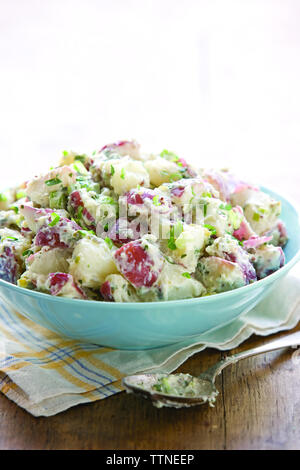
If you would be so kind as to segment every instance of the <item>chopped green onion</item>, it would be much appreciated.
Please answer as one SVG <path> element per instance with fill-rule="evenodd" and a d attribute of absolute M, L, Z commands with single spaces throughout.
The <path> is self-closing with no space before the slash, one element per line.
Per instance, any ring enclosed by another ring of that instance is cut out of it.
<path fill-rule="evenodd" d="M 176 244 L 175 244 L 174 227 L 173 225 L 170 229 L 170 237 L 168 241 L 168 248 L 171 250 L 176 250 L 177 248 Z"/>
<path fill-rule="evenodd" d="M 174 226 L 174 235 L 177 239 L 182 232 L 183 232 L 183 225 L 181 221 L 179 220 L 177 220 Z"/>
<path fill-rule="evenodd" d="M 258 222 L 260 219 L 260 215 L 258 213 L 254 213 L 253 216 L 253 220 Z"/>
<path fill-rule="evenodd" d="M 51 209 L 63 209 L 65 206 L 67 201 L 66 200 L 66 194 L 62 191 L 52 191 L 49 196 L 49 205 Z"/>
<path fill-rule="evenodd" d="M 208 231 L 209 229 L 212 235 L 216 235 L 216 230 L 214 226 L 208 224 L 204 224 L 204 227 L 208 229 Z"/>
<path fill-rule="evenodd" d="M 266 209 L 262 208 L 258 208 L 258 211 L 263 214 L 266 212 Z"/>
<path fill-rule="evenodd" d="M 156 206 L 160 206 L 161 204 L 159 201 L 159 196 L 157 195 L 153 197 L 153 204 Z"/>
<path fill-rule="evenodd" d="M 178 180 L 182 178 L 182 175 L 179 173 L 174 173 L 170 174 L 170 182 L 178 181 Z"/>
<path fill-rule="evenodd" d="M 19 208 L 16 206 L 12 206 L 8 209 L 13 210 L 17 215 L 19 211 Z"/>
<path fill-rule="evenodd" d="M 45 180 L 45 184 L 48 186 L 52 186 L 62 183 L 62 181 L 57 177 L 46 181 Z"/>
<path fill-rule="evenodd" d="M 164 257 L 168 263 L 169 262 L 171 264 L 176 264 L 173 260 L 166 255 L 164 255 Z"/>
<path fill-rule="evenodd" d="M 7 201 L 7 197 L 4 193 L 0 193 L 0 202 L 4 202 Z"/>
<path fill-rule="evenodd" d="M 220 209 L 225 210 L 231 210 L 232 208 L 233 207 L 229 204 L 224 205 L 226 204 L 224 204 L 221 204 L 219 207 Z"/>
<path fill-rule="evenodd" d="M 122 168 L 120 176 L 124 181 L 125 178 L 125 170 L 126 169 Z"/>
<path fill-rule="evenodd" d="M 80 160 L 78 160 L 74 162 L 73 165 L 72 165 L 76 172 L 82 175 L 88 175 L 88 172 L 83 164 Z M 71 175 L 72 177 L 72 172 Z"/>
<path fill-rule="evenodd" d="M 187 278 L 190 279 L 191 277 L 190 273 L 186 272 L 182 273 L 182 276 Z"/>
<path fill-rule="evenodd" d="M 5 239 L 9 239 L 15 241 L 19 241 L 19 239 L 15 237 L 9 236 L 2 238 Z"/>
<path fill-rule="evenodd" d="M 84 164 L 86 160 L 86 156 L 84 155 L 77 155 L 74 157 L 74 161 L 78 161 L 82 163 L 83 164 Z"/>
<path fill-rule="evenodd" d="M 27 257 L 33 254 L 34 252 L 32 250 L 28 249 L 29 250 L 25 250 L 22 254 L 23 257 Z"/>
<path fill-rule="evenodd" d="M 114 166 L 112 164 L 111 166 L 111 176 L 113 176 L 115 172 Z"/>
<path fill-rule="evenodd" d="M 79 206 L 77 212 L 77 217 L 79 220 L 82 216 L 83 210 L 84 210 L 83 206 Z"/>
<path fill-rule="evenodd" d="M 114 247 L 114 243 L 112 241 L 109 237 L 106 237 L 104 241 L 105 241 L 110 249 L 112 249 Z"/>
<path fill-rule="evenodd" d="M 165 158 L 170 161 L 174 162 L 178 162 L 179 161 L 179 157 L 176 154 L 165 149 L 160 153 L 160 157 Z"/>
<path fill-rule="evenodd" d="M 95 237 L 96 233 L 92 230 L 77 230 L 74 235 L 75 235 L 75 239 L 78 235 L 81 237 L 86 237 L 88 235 L 94 235 Z"/>
<path fill-rule="evenodd" d="M 51 227 L 55 226 L 59 221 L 61 217 L 57 214 L 54 212 L 52 213 L 51 214 L 51 220 L 52 220 L 48 225 Z"/>
<path fill-rule="evenodd" d="M 18 200 L 22 198 L 26 197 L 26 193 L 23 191 L 18 191 L 16 194 L 16 199 Z"/>
<path fill-rule="evenodd" d="M 117 206 L 117 203 L 112 197 L 108 196 L 101 196 L 100 194 L 99 203 L 103 204 L 114 205 L 112 206 Z"/>

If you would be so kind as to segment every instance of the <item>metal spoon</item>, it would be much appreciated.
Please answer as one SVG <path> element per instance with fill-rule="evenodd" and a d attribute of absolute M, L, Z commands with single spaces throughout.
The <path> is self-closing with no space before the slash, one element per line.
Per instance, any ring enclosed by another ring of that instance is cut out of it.
<path fill-rule="evenodd" d="M 122 382 L 127 392 L 141 395 L 152 400 L 153 405 L 160 408 L 164 406 L 177 408 L 194 406 L 200 404 L 209 403 L 212 407 L 218 394 L 215 384 L 215 379 L 225 367 L 238 361 L 252 356 L 287 347 L 294 347 L 300 344 L 300 331 L 295 333 L 273 340 L 263 345 L 229 356 L 212 366 L 198 377 L 194 377 L 188 374 L 165 374 L 161 373 L 132 375 L 124 378 Z M 175 393 L 171 388 L 167 390 L 164 384 L 168 385 L 170 382 L 174 384 L 179 383 L 181 387 L 175 387 Z"/>

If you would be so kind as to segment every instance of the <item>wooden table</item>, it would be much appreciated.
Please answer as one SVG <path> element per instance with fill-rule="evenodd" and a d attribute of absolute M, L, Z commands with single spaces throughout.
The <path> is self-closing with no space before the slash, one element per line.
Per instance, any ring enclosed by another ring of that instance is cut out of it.
<path fill-rule="evenodd" d="M 177 410 L 173 409 L 156 409 L 145 399 L 122 393 L 96 403 L 78 406 L 56 416 L 48 418 L 35 418 L 0 394 L 0 449 L 67 449 L 144 450 L 263 449 L 273 450 L 282 449 L 300 449 L 300 353 L 292 356 L 295 350 L 285 349 L 246 359 L 235 365 L 224 370 L 217 383 L 220 394 L 215 407 L 201 406 L 194 408 Z M 211 349 L 194 356 L 178 370 L 197 374 L 221 358 L 221 353 Z M 252 336 L 241 347 L 230 352 L 235 352 L 261 344 L 270 339 Z"/>

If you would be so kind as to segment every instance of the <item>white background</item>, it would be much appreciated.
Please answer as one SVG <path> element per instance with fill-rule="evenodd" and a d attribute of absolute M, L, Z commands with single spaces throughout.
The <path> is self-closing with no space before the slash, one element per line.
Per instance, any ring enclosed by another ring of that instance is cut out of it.
<path fill-rule="evenodd" d="M 256 182 L 263 183 L 300 200 L 300 0 L 237 0 L 151 0 L 0 0 L 0 153 L 1 163 L 0 182 L 2 186 L 19 182 L 56 164 L 63 149 L 90 152 L 113 140 L 136 138 L 146 150 L 159 151 L 166 147 L 200 166 L 231 167 Z"/>

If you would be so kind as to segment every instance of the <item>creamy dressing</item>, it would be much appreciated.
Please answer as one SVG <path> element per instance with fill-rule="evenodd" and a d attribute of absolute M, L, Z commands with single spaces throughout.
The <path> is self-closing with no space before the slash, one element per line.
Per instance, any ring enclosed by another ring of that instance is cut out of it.
<path fill-rule="evenodd" d="M 61 165 L 35 177 L 16 188 L 0 193 L 0 278 L 30 289 L 46 291 L 49 279 L 58 283 L 49 290 L 52 295 L 116 302 L 153 302 L 200 297 L 238 288 L 264 277 L 284 265 L 283 247 L 287 240 L 286 228 L 279 219 L 281 208 L 280 203 L 255 187 L 222 170 L 196 170 L 181 157 L 167 150 L 162 150 L 160 154 L 142 154 L 136 141 L 119 141 L 108 145 L 90 155 L 64 151 Z"/>
<path fill-rule="evenodd" d="M 199 400 L 204 403 L 208 402 L 210 406 L 213 406 L 219 392 L 214 387 L 211 382 L 200 378 L 194 377 L 189 374 L 178 373 L 169 375 L 163 374 L 157 374 L 133 377 L 128 383 L 135 391 L 138 390 L 145 391 L 153 397 L 153 404 L 157 407 L 170 406 L 179 408 L 196 404 L 195 400 Z M 185 403 L 179 399 L 192 399 Z M 176 398 L 179 400 L 176 402 Z"/>

